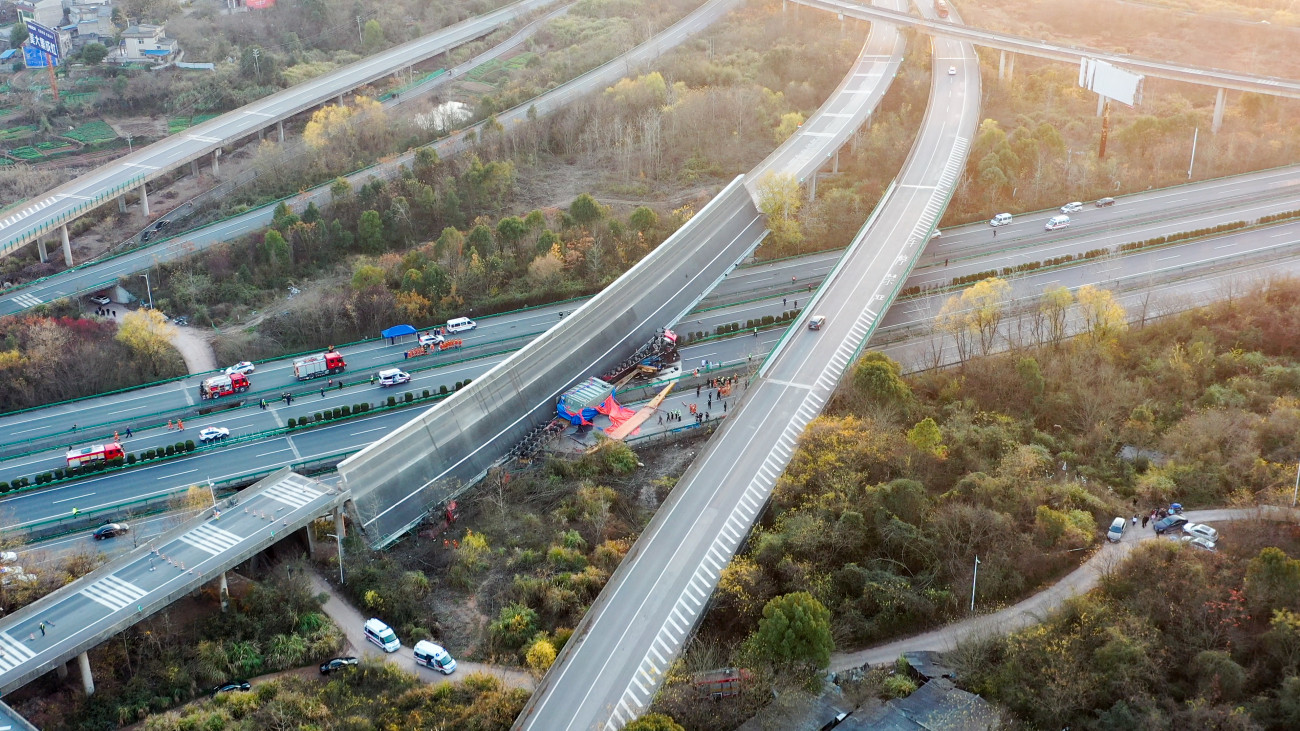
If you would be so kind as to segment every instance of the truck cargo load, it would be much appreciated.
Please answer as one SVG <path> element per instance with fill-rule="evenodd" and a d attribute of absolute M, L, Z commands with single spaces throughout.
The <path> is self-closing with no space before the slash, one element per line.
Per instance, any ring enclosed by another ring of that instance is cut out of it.
<path fill-rule="evenodd" d="M 294 375 L 299 380 L 306 380 L 318 377 L 340 373 L 345 370 L 346 364 L 341 354 L 331 348 L 326 352 L 294 360 Z"/>
<path fill-rule="evenodd" d="M 247 376 L 241 373 L 232 373 L 232 374 L 216 376 L 205 380 L 200 384 L 200 395 L 203 400 L 213 399 L 236 393 L 241 393 L 249 390 L 250 386 Z"/>

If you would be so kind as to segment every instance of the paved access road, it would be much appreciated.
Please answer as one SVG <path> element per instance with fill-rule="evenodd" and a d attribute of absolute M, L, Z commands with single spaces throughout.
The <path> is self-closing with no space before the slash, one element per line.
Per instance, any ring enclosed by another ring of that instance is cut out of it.
<path fill-rule="evenodd" d="M 935 630 L 858 651 L 832 654 L 831 669 L 840 672 L 869 665 L 892 664 L 903 652 L 918 651 L 948 652 L 955 649 L 964 639 L 1009 633 L 1038 623 L 1072 596 L 1085 593 L 1095 587 L 1102 572 L 1129 554 L 1140 542 L 1161 539 L 1150 529 L 1129 526 L 1120 543 L 1103 545 L 1090 559 L 1052 586 L 1006 609 L 956 622 Z M 1257 519 L 1297 520 L 1298 516 L 1293 511 L 1260 509 L 1218 509 L 1190 511 L 1184 513 L 1192 523 L 1220 523 Z M 1231 528 L 1219 530 L 1230 539 Z M 1185 546 L 1183 550 L 1198 550 Z"/>
<path fill-rule="evenodd" d="M 211 511 L 168 534 L 153 545 L 142 544 L 124 558 L 96 570 L 35 603 L 0 619 L 0 693 L 6 694 L 167 605 L 202 584 L 216 580 L 220 573 L 339 504 L 340 494 L 315 481 L 291 473 L 241 493 L 237 506 L 228 507 L 216 518 Z M 132 541 L 130 533 L 106 540 Z"/>
<path fill-rule="evenodd" d="M 117 159 L 60 187 L 18 209 L 0 215 L 0 256 L 7 255 L 57 226 L 108 200 L 129 188 L 151 180 L 234 141 L 359 87 L 488 33 L 516 18 L 556 0 L 521 0 L 511 5 L 461 22 L 424 37 L 393 48 L 249 104 Z"/>
<path fill-rule="evenodd" d="M 968 142 L 978 120 L 978 62 L 971 48 L 940 39 L 935 45 L 935 68 L 929 111 L 910 158 L 898 181 L 809 309 L 830 318 L 822 331 L 809 331 L 801 320 L 790 329 L 741 404 L 687 472 L 595 602 L 515 725 L 522 729 L 619 728 L 648 707 L 659 684 L 698 621 L 724 567 L 747 534 L 790 456 L 805 425 L 816 416 L 919 254 L 964 165 Z M 945 71 L 950 63 L 960 70 L 951 78 Z"/>

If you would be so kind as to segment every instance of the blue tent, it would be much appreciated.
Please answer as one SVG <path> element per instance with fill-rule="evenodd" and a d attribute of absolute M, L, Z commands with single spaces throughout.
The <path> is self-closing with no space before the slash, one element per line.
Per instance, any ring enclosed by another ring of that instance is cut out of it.
<path fill-rule="evenodd" d="M 396 339 L 409 335 L 413 335 L 417 332 L 415 328 L 408 324 L 402 324 L 387 329 L 381 332 L 381 336 L 389 340 L 391 343 L 396 342 Z"/>

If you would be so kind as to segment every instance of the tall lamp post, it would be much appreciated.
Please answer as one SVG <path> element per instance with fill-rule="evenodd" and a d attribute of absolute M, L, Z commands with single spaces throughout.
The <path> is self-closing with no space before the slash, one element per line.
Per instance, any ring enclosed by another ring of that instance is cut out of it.
<path fill-rule="evenodd" d="M 146 280 L 147 290 L 149 303 L 149 307 L 152 311 L 153 307 L 153 302 L 152 298 L 150 281 L 147 273 L 140 276 Z"/>
<path fill-rule="evenodd" d="M 980 561 L 976 555 L 975 559 L 974 572 L 972 582 L 970 609 L 973 613 L 975 603 L 976 585 L 978 574 L 978 568 Z"/>
<path fill-rule="evenodd" d="M 342 550 L 341 539 L 339 535 L 331 533 L 326 535 L 336 538 L 339 565 L 340 579 L 340 584 L 344 584 L 343 550 Z"/>

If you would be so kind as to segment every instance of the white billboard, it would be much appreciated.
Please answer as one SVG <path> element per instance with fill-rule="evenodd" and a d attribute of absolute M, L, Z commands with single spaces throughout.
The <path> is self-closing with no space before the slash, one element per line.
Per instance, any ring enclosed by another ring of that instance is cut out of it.
<path fill-rule="evenodd" d="M 1079 81 L 1080 86 L 1131 107 L 1141 100 L 1141 87 L 1144 76 L 1126 71 L 1104 61 L 1083 57 L 1081 61 Z"/>

